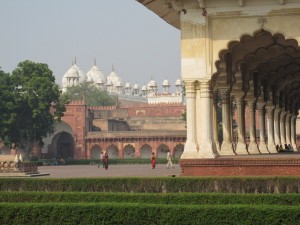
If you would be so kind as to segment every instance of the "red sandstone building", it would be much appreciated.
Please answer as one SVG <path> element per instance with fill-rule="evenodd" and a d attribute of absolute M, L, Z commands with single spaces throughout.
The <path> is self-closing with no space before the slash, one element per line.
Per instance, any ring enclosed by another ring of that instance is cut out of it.
<path fill-rule="evenodd" d="M 186 107 L 182 104 L 160 104 L 154 105 L 146 104 L 118 107 L 113 106 L 109 107 L 87 107 L 83 101 L 75 101 L 67 105 L 65 113 L 61 123 L 57 125 L 55 133 L 44 140 L 45 144 L 42 150 L 34 152 L 34 154 L 43 158 L 52 158 L 56 157 L 68 159 L 68 158 L 79 159 L 99 159 L 101 151 L 106 151 L 110 158 L 150 158 L 151 153 L 154 152 L 158 158 L 165 158 L 168 150 L 177 158 L 181 156 L 186 138 L 186 132 L 185 123 L 182 116 Z"/>

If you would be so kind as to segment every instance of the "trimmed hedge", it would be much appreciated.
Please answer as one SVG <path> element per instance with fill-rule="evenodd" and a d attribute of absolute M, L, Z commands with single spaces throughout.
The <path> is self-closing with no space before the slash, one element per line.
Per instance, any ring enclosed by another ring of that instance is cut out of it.
<path fill-rule="evenodd" d="M 242 193 L 300 193 L 300 177 L 158 177 L 136 178 L 74 178 L 70 179 L 38 178 L 0 178 L 0 191 L 51 191 L 58 192 L 62 191 L 75 192 L 123 192 L 146 193 L 168 193 L 191 192 L 197 192 Z"/>
<path fill-rule="evenodd" d="M 212 193 L 179 193 L 173 194 L 127 193 L 94 193 L 90 192 L 86 193 L 78 192 L 6 192 L 0 194 L 0 202 L 39 203 L 48 203 L 50 202 L 55 203 L 59 202 L 80 203 L 93 203 L 114 202 L 150 204 L 163 204 L 167 205 L 171 204 L 176 205 L 220 205 L 229 204 L 270 205 L 300 205 L 300 194 L 234 194 Z"/>
<path fill-rule="evenodd" d="M 252 224 L 263 224 L 274 225 L 281 224 L 292 225 L 299 224 L 300 214 L 300 206 L 269 206 L 261 205 L 257 206 L 241 205 L 211 205 L 197 206 L 193 205 L 189 206 L 141 204 L 123 203 L 103 203 L 99 204 L 93 203 L 59 203 L 55 204 L 47 203 L 1 203 L 0 208 L 1 213 L 0 220 L 0 224 L 57 224 L 106 224 L 104 225 L 133 224 L 175 224 L 186 225 L 195 224 L 199 225 L 204 224 Z"/>

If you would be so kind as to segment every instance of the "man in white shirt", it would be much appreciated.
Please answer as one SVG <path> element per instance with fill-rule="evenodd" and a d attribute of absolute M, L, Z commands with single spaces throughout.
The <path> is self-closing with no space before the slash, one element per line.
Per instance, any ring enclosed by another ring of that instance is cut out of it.
<path fill-rule="evenodd" d="M 170 167 L 174 168 L 172 161 L 172 157 L 170 153 L 170 151 L 168 151 L 167 156 L 167 169 L 171 168 Z"/>

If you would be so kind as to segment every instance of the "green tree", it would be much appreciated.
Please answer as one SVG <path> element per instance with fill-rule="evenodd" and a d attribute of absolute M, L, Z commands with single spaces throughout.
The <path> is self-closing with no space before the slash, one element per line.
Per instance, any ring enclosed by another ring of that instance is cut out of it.
<path fill-rule="evenodd" d="M 46 64 L 38 63 L 26 60 L 26 61 L 19 63 L 17 68 L 12 73 L 10 76 L 2 72 L 0 81 L 1 83 L 1 95 L 0 106 L 2 115 L 1 118 L 1 125 L 5 124 L 1 129 L 0 138 L 7 144 L 15 144 L 22 147 L 25 151 L 26 157 L 28 157 L 33 143 L 38 143 L 42 146 L 42 139 L 54 131 L 54 122 L 60 120 L 65 110 L 65 103 L 60 97 L 60 91 L 58 86 L 55 82 L 55 78 L 52 72 Z M 6 98 L 6 105 L 4 103 Z"/>
<path fill-rule="evenodd" d="M 84 96 L 85 97 L 86 103 L 87 105 L 92 106 L 106 106 L 115 105 L 116 103 L 116 97 L 110 95 L 105 91 L 103 91 L 98 88 L 90 82 L 84 82 L 80 84 L 72 86 L 67 88 L 67 91 L 63 94 L 66 95 L 68 99 L 73 100 L 82 100 Z"/>
<path fill-rule="evenodd" d="M 0 111 L 1 115 L 0 120 L 0 136 L 1 140 L 5 145 L 9 145 L 14 139 L 13 135 L 14 131 L 14 125 L 17 119 L 17 113 L 16 101 L 18 96 L 16 94 L 15 90 L 15 86 L 13 83 L 9 73 L 5 73 L 4 71 L 0 70 Z"/>

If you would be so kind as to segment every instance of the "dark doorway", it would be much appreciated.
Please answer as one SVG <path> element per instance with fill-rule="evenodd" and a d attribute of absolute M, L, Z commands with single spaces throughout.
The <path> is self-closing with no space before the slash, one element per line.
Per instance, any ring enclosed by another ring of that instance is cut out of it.
<path fill-rule="evenodd" d="M 73 154 L 74 144 L 73 138 L 70 133 L 65 132 L 64 132 L 57 134 L 54 138 L 54 149 L 57 151 L 54 151 L 54 156 L 58 158 L 68 159 L 72 159 L 73 158 Z"/>

